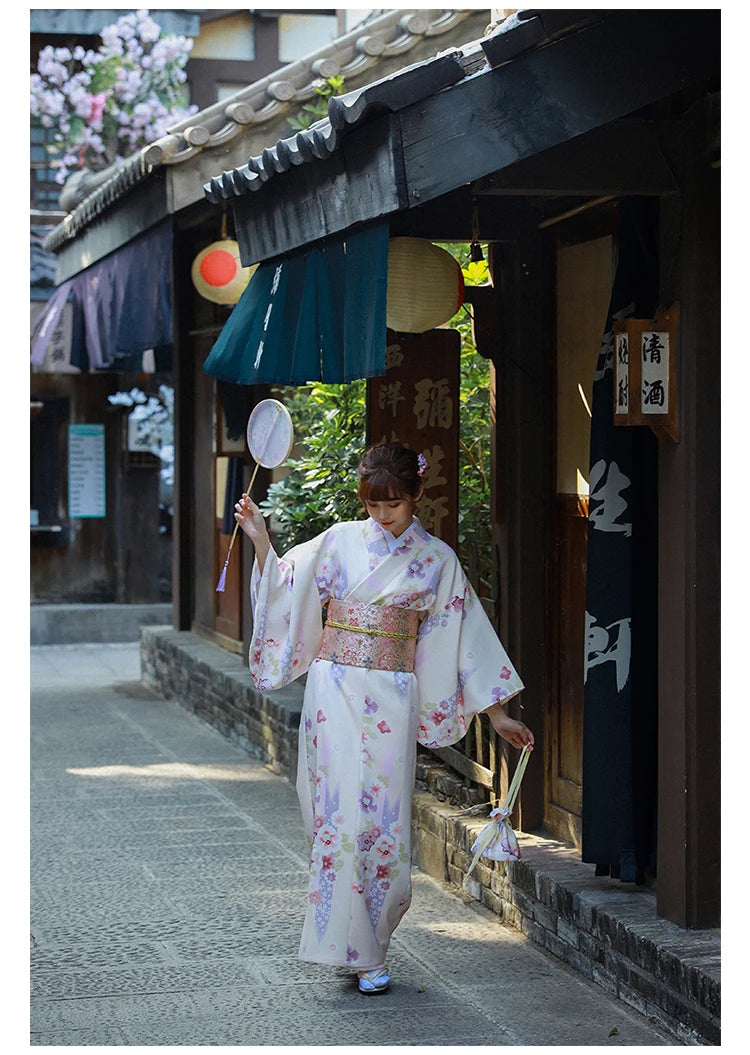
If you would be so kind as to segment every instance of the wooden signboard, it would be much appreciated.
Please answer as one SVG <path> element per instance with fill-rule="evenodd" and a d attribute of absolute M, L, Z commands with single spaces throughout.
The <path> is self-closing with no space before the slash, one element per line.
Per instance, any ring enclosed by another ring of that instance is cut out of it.
<path fill-rule="evenodd" d="M 678 437 L 676 382 L 676 372 L 679 312 L 676 304 L 659 313 L 652 319 L 624 319 L 614 324 L 614 425 L 648 425 L 660 437 L 666 435 L 676 441 Z"/>
<path fill-rule="evenodd" d="M 451 329 L 435 329 L 422 335 L 405 337 L 388 330 L 385 375 L 368 379 L 368 444 L 397 441 L 425 455 L 428 464 L 424 476 L 424 493 L 416 513 L 426 529 L 456 549 L 458 542 L 458 462 L 460 363 L 460 334 Z"/>

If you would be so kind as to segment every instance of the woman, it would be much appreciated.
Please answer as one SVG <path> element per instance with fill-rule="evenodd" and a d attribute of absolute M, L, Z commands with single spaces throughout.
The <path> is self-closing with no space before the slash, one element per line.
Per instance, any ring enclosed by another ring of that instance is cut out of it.
<path fill-rule="evenodd" d="M 339 523 L 280 558 L 273 551 L 260 509 L 244 494 L 234 515 L 255 546 L 252 591 L 254 631 L 250 649 L 250 672 L 258 688 L 271 691 L 307 673 L 300 732 L 297 788 L 310 849 L 310 879 L 300 959 L 357 969 L 360 992 L 378 993 L 391 983 L 384 963 L 390 938 L 410 903 L 410 828 L 417 742 L 433 748 L 461 740 L 475 714 L 484 710 L 498 733 L 519 750 L 535 740 L 529 728 L 508 716 L 503 705 L 524 687 L 449 545 L 427 533 L 414 514 L 421 495 L 425 458 L 400 444 L 380 444 L 368 449 L 359 466 L 359 495 L 369 516 L 365 521 Z"/>

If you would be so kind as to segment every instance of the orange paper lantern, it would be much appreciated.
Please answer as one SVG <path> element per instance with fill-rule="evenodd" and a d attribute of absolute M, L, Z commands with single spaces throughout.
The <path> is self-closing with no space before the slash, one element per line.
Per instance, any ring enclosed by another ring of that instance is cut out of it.
<path fill-rule="evenodd" d="M 236 304 L 258 265 L 243 267 L 240 260 L 239 248 L 236 241 L 229 239 L 223 239 L 212 243 L 198 254 L 192 264 L 191 275 L 194 286 L 203 297 L 215 303 L 224 304 Z"/>
<path fill-rule="evenodd" d="M 464 281 L 460 266 L 451 254 L 425 239 L 406 237 L 399 237 L 389 240 L 386 317 L 387 326 L 396 332 L 409 333 L 423 333 L 446 322 L 454 316 L 464 301 Z"/>

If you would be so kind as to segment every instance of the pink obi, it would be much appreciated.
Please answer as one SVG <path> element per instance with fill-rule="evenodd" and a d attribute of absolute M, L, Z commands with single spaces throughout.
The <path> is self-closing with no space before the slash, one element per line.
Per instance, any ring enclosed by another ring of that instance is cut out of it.
<path fill-rule="evenodd" d="M 318 658 L 345 665 L 400 672 L 413 672 L 418 628 L 421 614 L 418 610 L 337 600 L 330 600 Z"/>

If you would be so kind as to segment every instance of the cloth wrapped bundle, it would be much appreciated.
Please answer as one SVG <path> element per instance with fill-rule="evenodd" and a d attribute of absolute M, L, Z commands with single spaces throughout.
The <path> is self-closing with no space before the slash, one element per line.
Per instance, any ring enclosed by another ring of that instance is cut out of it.
<path fill-rule="evenodd" d="M 469 877 L 481 857 L 499 861 L 519 860 L 521 856 L 517 838 L 509 820 L 532 748 L 526 746 L 522 752 L 504 804 L 492 810 L 490 814 L 490 820 L 481 831 L 472 845 L 471 850 L 474 856 L 465 878 Z"/>

